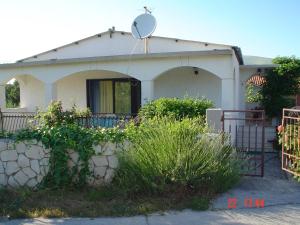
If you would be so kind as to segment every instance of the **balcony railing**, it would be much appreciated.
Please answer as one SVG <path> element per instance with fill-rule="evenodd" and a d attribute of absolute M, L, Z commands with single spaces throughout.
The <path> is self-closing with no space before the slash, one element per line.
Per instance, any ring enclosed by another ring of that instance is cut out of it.
<path fill-rule="evenodd" d="M 96 113 L 98 114 L 93 114 L 89 116 L 81 116 L 76 119 L 79 125 L 89 128 L 97 128 L 101 127 L 108 128 L 118 126 L 122 128 L 131 120 L 137 116 L 133 114 L 110 114 Z M 31 127 L 39 124 L 39 120 L 36 117 L 36 112 L 0 112 L 0 132 L 15 132 L 22 129 Z"/>

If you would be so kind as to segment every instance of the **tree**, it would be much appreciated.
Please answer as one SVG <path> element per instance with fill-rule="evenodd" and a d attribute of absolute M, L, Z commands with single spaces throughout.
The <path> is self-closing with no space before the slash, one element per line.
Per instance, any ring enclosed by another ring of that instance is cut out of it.
<path fill-rule="evenodd" d="M 6 107 L 9 108 L 14 108 L 19 107 L 20 103 L 20 90 L 19 83 L 16 79 L 12 84 L 7 84 L 5 88 L 6 96 Z"/>
<path fill-rule="evenodd" d="M 273 60 L 273 63 L 278 65 L 275 69 L 269 70 L 266 74 L 266 81 L 263 86 L 260 92 L 262 97 L 261 102 L 262 105 L 266 111 L 266 114 L 270 117 L 280 117 L 282 112 L 282 108 L 288 108 L 294 106 L 294 101 L 290 97 L 298 94 L 300 90 L 299 86 L 300 70 L 300 59 L 295 57 L 278 57 Z"/>

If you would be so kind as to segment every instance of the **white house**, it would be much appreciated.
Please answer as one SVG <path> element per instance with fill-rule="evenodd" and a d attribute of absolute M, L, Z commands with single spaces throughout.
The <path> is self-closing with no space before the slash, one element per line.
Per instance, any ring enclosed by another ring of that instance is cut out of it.
<path fill-rule="evenodd" d="M 111 30 L 23 59 L 11 64 L 0 64 L 0 107 L 5 112 L 5 84 L 14 77 L 20 84 L 21 102 L 19 111 L 35 111 L 37 107 L 43 108 L 53 100 L 61 100 L 65 108 L 71 107 L 74 103 L 81 108 L 90 107 L 94 113 L 135 113 L 140 106 L 151 100 L 161 97 L 177 97 L 192 96 L 199 97 L 204 96 L 212 100 L 216 107 L 224 109 L 245 109 L 244 95 L 245 84 L 251 75 L 255 74 L 257 70 L 274 67 L 270 59 L 255 57 L 243 57 L 240 48 L 234 46 L 153 36 L 149 38 L 149 54 L 144 54 L 144 42 L 134 39 L 130 33 Z"/>

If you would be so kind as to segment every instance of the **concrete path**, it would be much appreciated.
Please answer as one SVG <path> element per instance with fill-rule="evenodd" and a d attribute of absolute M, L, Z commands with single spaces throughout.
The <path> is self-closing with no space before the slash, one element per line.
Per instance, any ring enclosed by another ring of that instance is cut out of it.
<path fill-rule="evenodd" d="M 281 170 L 281 165 L 279 160 L 275 154 L 266 154 L 265 159 L 265 175 L 263 178 L 259 177 L 244 177 L 241 181 L 236 187 L 225 193 L 215 200 L 212 206 L 212 210 L 228 209 L 228 201 L 236 200 L 236 208 L 239 209 L 245 208 L 249 208 L 252 199 L 252 207 L 255 207 L 255 200 L 257 199 L 264 200 L 264 206 L 275 206 L 279 205 L 296 204 L 300 204 L 300 184 L 292 179 L 288 179 L 287 175 Z"/>
<path fill-rule="evenodd" d="M 183 225 L 216 224 L 238 225 L 249 224 L 272 225 L 281 224 L 279 225 L 287 224 L 291 225 L 300 223 L 300 205 L 283 205 L 279 206 L 271 206 L 260 209 L 243 209 L 229 210 L 215 211 L 195 212 L 186 210 L 182 212 L 171 212 L 164 215 L 151 215 L 147 217 L 141 216 L 126 218 L 99 218 L 95 219 L 81 218 L 49 219 L 38 218 L 36 219 L 14 220 L 2 223 L 0 222 L 1 225 L 20 225 L 18 224 L 27 225 L 35 224 L 34 225 L 58 224 L 71 225 L 83 225 L 81 224 L 90 225 Z"/>
<path fill-rule="evenodd" d="M 213 203 L 210 210 L 202 212 L 196 212 L 189 210 L 185 210 L 181 212 L 168 212 L 163 215 L 155 214 L 147 216 L 142 216 L 115 218 L 97 218 L 95 219 L 83 218 L 45 219 L 44 218 L 4 221 L 0 221 L 0 225 L 16 225 L 20 224 L 27 225 L 31 224 L 38 225 L 52 224 L 77 225 L 85 224 L 90 225 L 188 225 L 211 224 L 231 224 L 236 225 L 241 224 L 261 224 L 265 225 L 286 224 L 300 224 L 300 184 L 288 179 L 286 175 L 281 171 L 279 159 L 274 158 L 274 154 L 266 155 L 266 163 L 265 178 L 244 177 L 237 186 L 226 193 L 218 197 Z M 236 209 L 228 209 L 228 199 L 236 199 Z M 264 199 L 264 208 L 256 208 L 255 203 L 255 199 Z M 245 206 L 245 199 L 252 199 L 252 206 L 248 200 Z"/>

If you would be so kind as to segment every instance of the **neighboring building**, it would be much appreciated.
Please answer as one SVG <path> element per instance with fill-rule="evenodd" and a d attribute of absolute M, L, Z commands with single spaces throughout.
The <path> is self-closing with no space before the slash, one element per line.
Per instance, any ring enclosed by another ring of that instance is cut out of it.
<path fill-rule="evenodd" d="M 117 31 L 108 31 L 18 61 L 10 64 L 0 64 L 0 108 L 5 111 L 4 85 L 13 78 L 17 79 L 20 84 L 20 111 L 35 111 L 37 107 L 44 108 L 53 100 L 61 100 L 65 108 L 70 108 L 74 103 L 81 108 L 90 107 L 94 113 L 136 113 L 139 107 L 151 100 L 161 97 L 179 97 L 190 96 L 199 97 L 204 96 L 213 101 L 216 107 L 226 109 L 245 109 L 244 95 L 246 81 L 258 70 L 274 67 L 270 59 L 255 57 L 243 57 L 240 48 L 234 46 L 153 36 L 149 40 L 149 53 L 144 55 L 144 42 L 133 38 L 130 33 Z"/>

